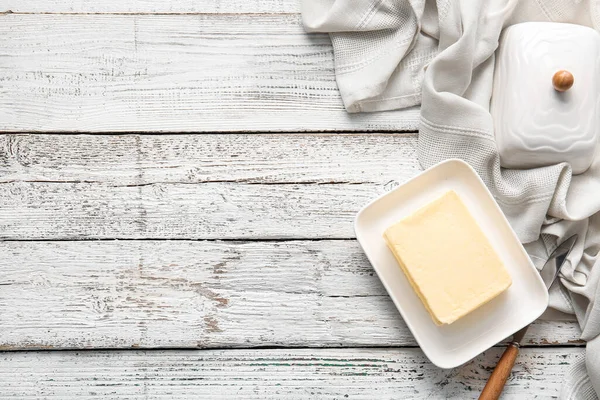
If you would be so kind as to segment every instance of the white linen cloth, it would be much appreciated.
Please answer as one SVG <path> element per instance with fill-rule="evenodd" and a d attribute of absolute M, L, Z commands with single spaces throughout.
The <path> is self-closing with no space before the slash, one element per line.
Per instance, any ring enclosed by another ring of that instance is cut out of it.
<path fill-rule="evenodd" d="M 527 170 L 501 170 L 494 140 L 492 119 L 489 110 L 494 68 L 494 55 L 502 28 L 515 23 L 529 21 L 548 21 L 578 23 L 600 29 L 600 0 L 527 0 L 519 2 L 508 0 L 303 0 L 302 10 L 305 27 L 309 32 L 329 32 L 334 47 L 336 78 L 347 112 L 381 111 L 421 105 L 418 151 L 420 163 L 424 169 L 447 158 L 462 158 L 474 167 L 490 189 L 538 267 L 542 266 L 557 243 L 578 232 L 580 238 L 561 274 L 561 284 L 552 288 L 550 306 L 561 312 L 575 315 L 582 328 L 581 338 L 587 341 L 587 355 L 576 360 L 566 377 L 561 399 L 596 399 L 600 389 L 600 243 L 600 155 L 587 172 L 574 177 L 567 163 Z"/>

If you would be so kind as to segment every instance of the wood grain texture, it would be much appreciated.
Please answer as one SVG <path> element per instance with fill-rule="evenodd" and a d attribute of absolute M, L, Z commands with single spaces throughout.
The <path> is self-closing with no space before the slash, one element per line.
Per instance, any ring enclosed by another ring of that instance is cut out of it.
<path fill-rule="evenodd" d="M 9 10 L 15 13 L 268 13 L 272 14 L 281 13 L 299 13 L 301 5 L 301 0 L 212 0 L 208 1 L 188 0 L 105 0 L 101 1 L 91 0 L 1 0 L 0 5 L 0 12 L 5 12 Z"/>
<path fill-rule="evenodd" d="M 85 241 L 81 242 L 0 242 L 0 344 L 2 349 L 172 347 L 182 348 L 280 346 L 312 347 L 343 346 L 416 346 L 414 340 L 357 243 L 352 241 L 227 242 L 180 241 Z M 578 344 L 579 328 L 575 322 L 538 322 L 531 326 L 524 345 L 550 345 Z"/>
<path fill-rule="evenodd" d="M 297 239 L 354 238 L 353 222 L 357 212 L 372 199 L 385 192 L 388 186 L 373 184 L 282 184 L 262 185 L 230 183 L 178 184 L 160 184 L 116 186 L 92 183 L 11 182 L 0 185 L 0 239 L 17 240 L 141 239 Z"/>
<path fill-rule="evenodd" d="M 114 185 L 135 185 L 157 183 L 196 183 L 219 182 L 260 183 L 373 183 L 391 186 L 421 171 L 416 156 L 417 138 L 415 134 L 256 134 L 249 134 L 110 135 L 76 135 L 16 134 L 0 135 L 0 183 L 17 181 L 92 182 Z"/>
<path fill-rule="evenodd" d="M 73 15 L 34 15 L 0 14 L 0 35 L 3 45 L 0 51 L 0 130 L 11 132 L 28 131 L 113 132 L 312 131 L 398 131 L 417 130 L 418 109 L 379 113 L 348 114 L 344 109 L 335 81 L 332 49 L 329 37 L 324 34 L 305 34 L 298 15 Z"/>
<path fill-rule="evenodd" d="M 2 135 L 0 141 L 0 236 L 4 239 L 111 239 L 146 238 L 211 239 L 354 238 L 353 220 L 357 211 L 369 201 L 418 173 L 419 167 L 415 159 L 416 138 L 412 135 L 339 135 L 292 135 L 236 135 L 179 135 L 154 137 L 150 135 L 41 135 Z"/>
<path fill-rule="evenodd" d="M 476 399 L 490 370 L 499 356 L 501 349 L 491 349 L 463 366 L 450 370 L 442 370 L 433 366 L 418 349 L 321 349 L 193 351 L 49 352 L 0 353 L 0 398 L 89 399 L 93 398 L 162 399 L 214 398 L 261 399 Z M 584 350 L 575 348 L 556 348 L 552 349 L 523 349 L 501 399 L 543 399 L 556 398 L 559 394 L 563 376 L 569 365 Z"/>

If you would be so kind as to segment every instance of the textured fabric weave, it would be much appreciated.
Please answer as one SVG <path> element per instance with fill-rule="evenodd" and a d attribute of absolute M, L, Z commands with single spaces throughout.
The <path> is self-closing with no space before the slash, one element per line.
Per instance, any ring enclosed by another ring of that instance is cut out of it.
<path fill-rule="evenodd" d="M 561 395 L 563 399 L 596 399 L 600 389 L 600 210 L 600 155 L 586 173 L 574 176 L 567 163 L 526 170 L 501 169 L 494 139 L 492 118 L 489 109 L 493 79 L 494 57 L 501 31 L 506 26 L 525 21 L 545 21 L 577 23 L 600 29 L 600 0 L 431 0 L 303 0 L 303 21 L 308 32 L 329 32 L 333 43 L 337 83 L 347 112 L 381 111 L 408 107 L 421 104 L 421 118 L 418 147 L 419 162 L 425 168 L 449 158 L 461 158 L 473 166 L 490 189 L 537 266 L 541 267 L 556 244 L 575 233 L 579 233 L 579 240 L 561 274 L 561 285 L 554 285 L 550 294 L 550 307 L 563 313 L 574 314 L 582 329 L 582 339 L 588 341 L 586 355 L 577 360 L 567 374 Z"/>

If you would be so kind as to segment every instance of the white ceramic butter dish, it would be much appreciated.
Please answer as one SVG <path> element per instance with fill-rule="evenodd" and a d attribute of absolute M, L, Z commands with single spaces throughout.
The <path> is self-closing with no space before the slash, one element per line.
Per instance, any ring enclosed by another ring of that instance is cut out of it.
<path fill-rule="evenodd" d="M 600 34 L 591 28 L 578 25 L 543 22 L 528 22 L 507 27 L 501 37 L 497 56 L 491 106 L 496 142 L 502 166 L 509 168 L 532 168 L 564 162 L 570 163 L 575 174 L 581 173 L 588 169 L 592 162 L 596 151 L 600 127 Z"/>
<path fill-rule="evenodd" d="M 394 303 L 423 351 L 434 364 L 442 368 L 453 368 L 466 362 L 538 318 L 548 306 L 548 292 L 540 276 L 491 194 L 477 174 L 468 164 L 459 160 L 448 160 L 433 167 L 370 203 L 359 212 L 355 221 L 356 237 Z M 451 324 L 437 327 L 384 241 L 383 234 L 388 227 L 449 191 L 454 190 L 460 197 L 501 259 L 514 282 L 506 291 L 482 306 Z"/>

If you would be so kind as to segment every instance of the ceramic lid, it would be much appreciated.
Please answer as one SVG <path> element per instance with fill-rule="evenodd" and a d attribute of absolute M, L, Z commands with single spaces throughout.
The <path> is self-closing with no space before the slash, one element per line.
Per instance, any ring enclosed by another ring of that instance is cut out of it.
<path fill-rule="evenodd" d="M 554 164 L 565 161 L 570 163 L 574 173 L 584 172 L 592 163 L 598 139 L 600 100 L 600 34 L 591 28 L 578 25 L 541 22 L 529 22 L 508 27 L 502 35 L 497 56 L 491 107 L 497 144 L 502 166 L 510 168 L 527 168 Z M 570 76 L 573 80 L 572 87 L 568 87 Z"/>

